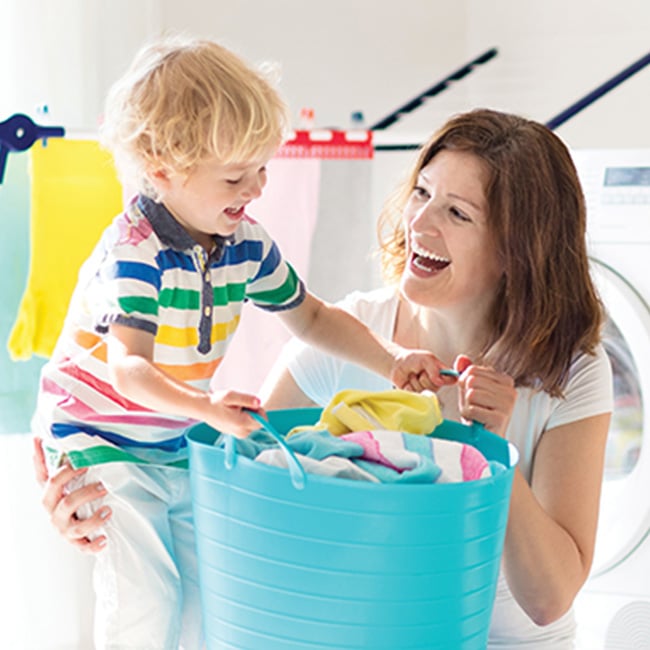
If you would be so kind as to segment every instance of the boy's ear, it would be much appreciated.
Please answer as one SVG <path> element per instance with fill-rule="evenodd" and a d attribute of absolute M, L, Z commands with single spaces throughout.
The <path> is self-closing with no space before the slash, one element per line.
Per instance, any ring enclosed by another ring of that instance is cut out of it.
<path fill-rule="evenodd" d="M 150 168 L 147 172 L 147 178 L 159 195 L 160 194 L 164 194 L 169 187 L 170 183 L 170 178 L 169 173 L 166 169 L 161 167 L 162 168 Z"/>
<path fill-rule="evenodd" d="M 163 167 L 156 167 L 158 168 L 148 170 L 147 175 L 152 183 L 156 183 L 169 184 L 169 172 Z"/>

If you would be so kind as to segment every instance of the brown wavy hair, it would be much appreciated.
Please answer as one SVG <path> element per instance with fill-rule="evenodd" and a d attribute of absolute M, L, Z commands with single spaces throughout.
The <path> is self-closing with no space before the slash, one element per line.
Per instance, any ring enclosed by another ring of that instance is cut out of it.
<path fill-rule="evenodd" d="M 488 205 L 488 224 L 493 236 L 498 256 L 504 272 L 490 318 L 493 332 L 477 361 L 491 364 L 512 376 L 517 385 L 542 389 L 554 396 L 561 396 L 573 358 L 578 352 L 592 353 L 600 340 L 604 311 L 590 275 L 586 244 L 586 209 L 582 189 L 569 150 L 556 135 L 542 124 L 519 116 L 486 109 L 478 109 L 453 117 L 424 144 L 409 175 L 386 203 L 378 222 L 383 274 L 387 282 L 398 283 L 406 264 L 406 245 L 402 214 L 420 172 L 441 150 L 469 152 L 482 160 L 488 172 L 487 185 L 484 189 Z"/>

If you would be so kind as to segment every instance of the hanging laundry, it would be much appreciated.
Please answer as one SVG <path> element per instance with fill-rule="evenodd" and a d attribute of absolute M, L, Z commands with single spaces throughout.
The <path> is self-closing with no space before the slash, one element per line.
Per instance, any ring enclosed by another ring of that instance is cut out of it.
<path fill-rule="evenodd" d="M 28 281 L 8 343 L 8 348 L 12 359 L 27 360 L 34 354 L 46 357 L 51 355 L 62 326 L 80 266 L 89 255 L 103 230 L 122 209 L 122 189 L 113 166 L 110 154 L 101 149 L 97 141 L 90 140 L 54 139 L 45 144 L 38 142 L 31 149 L 31 219 L 30 263 Z"/>
<path fill-rule="evenodd" d="M 0 216 L 3 226 L 3 236 L 0 242 L 0 295 L 2 299 L 3 309 L 0 313 L 0 339 L 3 343 L 0 356 L 0 433 L 25 433 L 30 431 L 30 420 L 35 408 L 39 374 L 43 364 L 43 359 L 34 358 L 27 362 L 18 363 L 11 360 L 5 344 L 8 339 L 27 279 L 28 271 L 29 241 L 29 197 L 30 185 L 28 171 L 28 153 L 20 152 L 8 156 L 4 181 L 0 188 Z"/>
<path fill-rule="evenodd" d="M 246 211 L 270 233 L 286 259 L 290 260 L 299 276 L 306 280 L 310 263 L 311 242 L 318 214 L 318 202 L 320 183 L 320 161 L 315 159 L 292 159 L 275 157 L 267 164 L 268 182 L 262 196 L 247 205 Z M 271 369 L 284 344 L 290 339 L 290 333 L 277 316 L 246 303 L 242 308 L 240 324 L 228 350 L 211 383 L 213 389 L 234 389 L 257 394 L 264 379 Z"/>
<path fill-rule="evenodd" d="M 339 300 L 352 289 L 371 288 L 372 265 L 359 243 L 367 240 L 370 233 L 368 225 L 372 220 L 368 199 L 372 168 L 369 162 L 373 158 L 372 132 L 366 131 L 350 132 L 326 129 L 315 131 L 297 130 L 281 147 L 267 166 L 268 182 L 263 194 L 247 206 L 247 212 L 264 226 L 300 275 L 320 298 L 331 301 Z M 245 303 L 237 333 L 230 346 L 228 354 L 218 369 L 211 385 L 213 389 L 235 389 L 257 394 L 290 334 L 278 318 Z M 341 240 L 342 228 L 347 236 Z"/>

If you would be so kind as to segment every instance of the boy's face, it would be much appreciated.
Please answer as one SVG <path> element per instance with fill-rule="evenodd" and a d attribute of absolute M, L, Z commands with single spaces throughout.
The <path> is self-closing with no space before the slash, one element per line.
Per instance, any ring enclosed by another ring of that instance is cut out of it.
<path fill-rule="evenodd" d="M 254 199 L 260 196 L 267 180 L 266 165 L 275 151 L 271 150 L 260 159 L 225 165 L 215 160 L 209 160 L 199 163 L 188 175 L 160 172 L 153 175 L 152 182 L 159 194 L 164 205 L 196 241 L 207 248 L 211 248 L 213 235 L 228 236 L 233 234 L 243 217 L 245 206 Z"/>

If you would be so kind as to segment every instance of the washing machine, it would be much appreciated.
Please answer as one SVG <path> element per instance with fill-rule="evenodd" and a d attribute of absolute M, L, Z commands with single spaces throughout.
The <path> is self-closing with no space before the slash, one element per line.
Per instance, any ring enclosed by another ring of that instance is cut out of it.
<path fill-rule="evenodd" d="M 650 650 L 650 150 L 577 150 L 572 152 L 586 197 L 588 221 L 587 231 L 592 273 L 604 302 L 608 317 L 603 339 L 613 368 L 615 405 L 608 437 L 595 557 L 591 574 L 575 604 L 578 627 L 578 647 L 582 650 Z"/>

